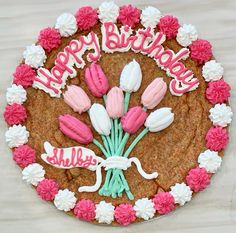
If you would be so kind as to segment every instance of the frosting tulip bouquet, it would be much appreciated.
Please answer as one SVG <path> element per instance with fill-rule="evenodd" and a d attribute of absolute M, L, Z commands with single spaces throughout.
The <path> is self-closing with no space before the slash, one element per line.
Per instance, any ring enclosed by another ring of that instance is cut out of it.
<path fill-rule="evenodd" d="M 102 152 L 106 159 L 100 158 L 99 164 L 96 169 L 97 180 L 95 185 L 91 186 L 84 186 L 79 188 L 79 192 L 93 192 L 99 190 L 99 194 L 104 196 L 119 197 L 125 192 L 129 199 L 134 199 L 133 195 L 122 171 L 127 170 L 133 162 L 137 167 L 138 172 L 146 179 L 155 179 L 158 175 L 157 171 L 148 175 L 142 168 L 140 161 L 135 157 L 128 158 L 133 149 L 142 138 L 149 132 L 158 132 L 168 127 L 174 121 L 174 115 L 171 111 L 171 109 L 166 107 L 155 110 L 148 115 L 147 111 L 155 108 L 163 98 L 168 87 L 162 78 L 156 78 L 146 88 L 141 97 L 141 102 L 142 106 L 136 106 L 129 109 L 129 102 L 131 94 L 139 89 L 142 79 L 142 74 L 140 66 L 134 59 L 124 67 L 120 77 L 120 87 L 112 87 L 110 90 L 108 80 L 101 67 L 97 63 L 92 63 L 85 71 L 85 81 L 92 95 L 96 97 L 103 97 L 104 101 L 104 106 L 97 103 L 92 104 L 88 96 L 83 89 L 77 86 L 69 86 L 67 90 L 64 94 L 64 100 L 74 111 L 79 113 L 88 112 L 93 127 L 101 137 L 102 143 L 95 139 L 90 128 L 84 123 L 75 117 L 68 115 L 64 115 L 59 117 L 60 130 L 67 136 L 82 144 L 94 143 Z M 143 125 L 144 128 L 134 140 L 127 149 L 126 144 L 131 134 L 135 134 Z M 101 169 L 103 166 L 106 171 L 106 175 L 103 186 L 100 187 L 102 182 Z"/>

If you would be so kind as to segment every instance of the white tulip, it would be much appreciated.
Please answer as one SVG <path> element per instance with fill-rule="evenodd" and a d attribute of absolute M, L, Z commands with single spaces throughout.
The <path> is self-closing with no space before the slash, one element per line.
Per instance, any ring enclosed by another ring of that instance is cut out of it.
<path fill-rule="evenodd" d="M 122 71 L 120 78 L 120 87 L 123 91 L 131 93 L 132 92 L 136 92 L 140 87 L 142 79 L 142 74 L 140 66 L 138 62 L 135 61 L 137 60 L 133 60 L 133 61 L 127 64 Z"/>
<path fill-rule="evenodd" d="M 147 118 L 145 122 L 145 127 L 149 129 L 150 132 L 157 132 L 162 130 L 168 127 L 174 120 L 174 114 L 170 111 L 173 109 L 169 108 L 160 108 L 150 114 Z"/>
<path fill-rule="evenodd" d="M 111 122 L 107 112 L 103 105 L 94 103 L 96 104 L 93 104 L 89 111 L 89 113 L 90 119 L 94 128 L 100 135 L 104 135 L 108 136 L 110 134 L 111 126 Z"/>

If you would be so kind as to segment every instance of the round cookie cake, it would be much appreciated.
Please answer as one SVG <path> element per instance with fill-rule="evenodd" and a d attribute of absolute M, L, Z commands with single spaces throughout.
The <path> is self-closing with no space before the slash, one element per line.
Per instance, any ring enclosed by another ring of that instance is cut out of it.
<path fill-rule="evenodd" d="M 181 24 L 177 18 L 171 15 L 164 15 L 156 8 L 149 6 L 141 10 L 132 5 L 126 5 L 119 7 L 113 2 L 103 2 L 97 10 L 88 6 L 79 8 L 75 14 L 64 13 L 57 18 L 55 26 L 41 29 L 36 43 L 27 47 L 23 54 L 23 62 L 17 66 L 13 76 L 12 86 L 7 89 L 7 105 L 4 113 L 4 117 L 9 127 L 5 135 L 7 144 L 13 150 L 13 159 L 22 169 L 22 176 L 26 183 L 34 186 L 40 198 L 54 204 L 56 208 L 74 216 L 79 219 L 95 223 L 127 225 L 167 214 L 190 201 L 195 194 L 205 189 L 210 183 L 211 176 L 220 168 L 224 151 L 229 139 L 227 127 L 231 122 L 233 114 L 228 104 L 230 93 L 230 87 L 223 78 L 223 67 L 213 57 L 211 43 L 199 37 L 196 28 L 190 24 Z"/>

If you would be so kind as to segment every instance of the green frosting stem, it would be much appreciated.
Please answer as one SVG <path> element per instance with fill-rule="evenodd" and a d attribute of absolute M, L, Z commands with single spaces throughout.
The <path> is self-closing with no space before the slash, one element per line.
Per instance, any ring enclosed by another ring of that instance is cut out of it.
<path fill-rule="evenodd" d="M 114 121 L 115 120 L 111 119 L 111 134 L 110 134 L 112 145 L 115 152 L 115 128 Z"/>
<path fill-rule="evenodd" d="M 120 122 L 118 126 L 119 138 L 119 144 L 120 146 L 120 144 L 122 140 L 123 135 L 123 131 L 121 123 Z M 118 147 L 119 147 L 119 146 L 118 146 Z"/>
<path fill-rule="evenodd" d="M 129 133 L 125 133 L 125 134 L 120 144 L 119 145 L 118 151 L 115 153 L 119 156 L 121 156 L 121 152 L 124 148 L 129 138 L 130 134 Z"/>
<path fill-rule="evenodd" d="M 118 145 L 119 141 L 119 137 L 118 126 L 118 120 L 117 117 L 114 121 L 115 135 L 115 151 L 117 152 L 119 144 Z"/>
<path fill-rule="evenodd" d="M 148 128 L 145 128 L 135 139 L 130 146 L 129 146 L 124 155 L 124 157 L 128 157 L 130 153 L 139 141 L 149 132 Z"/>
<path fill-rule="evenodd" d="M 112 152 L 109 146 L 106 136 L 102 135 L 101 135 L 103 142 L 103 143 L 105 147 L 107 152 L 109 153 L 109 158 L 112 154 Z"/>
<path fill-rule="evenodd" d="M 106 101 L 107 97 L 108 96 L 104 95 L 103 96 L 104 105 L 106 106 Z"/>
<path fill-rule="evenodd" d="M 102 151 L 106 158 L 110 157 L 109 156 L 109 154 L 105 149 L 101 143 L 100 145 L 100 142 L 95 139 L 93 139 L 93 143 Z"/>
<path fill-rule="evenodd" d="M 129 104 L 130 98 L 131 93 L 127 92 L 125 92 L 124 104 L 124 108 L 125 114 L 127 112 Z"/>

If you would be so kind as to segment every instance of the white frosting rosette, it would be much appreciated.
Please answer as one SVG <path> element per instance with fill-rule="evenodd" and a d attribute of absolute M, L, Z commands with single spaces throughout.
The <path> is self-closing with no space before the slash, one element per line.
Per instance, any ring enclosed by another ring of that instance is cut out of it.
<path fill-rule="evenodd" d="M 161 13 L 157 8 L 150 6 L 146 7 L 143 11 L 142 9 L 141 19 L 141 23 L 144 27 L 148 28 L 146 27 L 151 27 L 152 29 L 156 27 L 159 22 L 159 21 L 161 17 Z"/>
<path fill-rule="evenodd" d="M 194 26 L 190 24 L 184 24 L 183 26 L 178 29 L 178 32 L 176 38 L 177 42 L 181 45 L 185 47 L 189 46 L 193 41 L 197 40 L 198 36 L 197 30 L 196 30 L 195 26 Z"/>
<path fill-rule="evenodd" d="M 99 12 L 98 16 L 100 20 L 102 23 L 109 22 L 116 23 L 117 19 L 119 15 L 119 7 L 112 1 L 110 2 L 103 2 L 99 7 L 98 13 Z"/>
<path fill-rule="evenodd" d="M 171 186 L 171 189 L 170 194 L 174 197 L 175 203 L 180 204 L 178 205 L 183 206 L 185 203 L 190 201 L 192 197 L 192 192 L 189 186 L 188 186 L 184 183 L 177 183 L 173 186 Z"/>
<path fill-rule="evenodd" d="M 62 13 L 57 19 L 56 23 L 55 28 L 59 30 L 60 35 L 63 37 L 68 37 L 76 33 L 77 29 L 78 29 L 77 22 L 75 16 L 69 13 Z"/>
<path fill-rule="evenodd" d="M 12 148 L 17 147 L 24 144 L 28 142 L 29 132 L 27 131 L 25 126 L 19 125 L 14 125 L 8 129 L 5 134 L 6 141 L 9 147 Z"/>
<path fill-rule="evenodd" d="M 36 69 L 42 66 L 46 60 L 46 55 L 44 49 L 39 45 L 34 45 L 34 44 L 30 46 L 27 46 L 25 51 L 23 52 L 23 56 L 25 60 L 25 64 L 27 64 L 31 66 Z"/>
<path fill-rule="evenodd" d="M 106 201 L 102 201 L 98 204 L 96 204 L 96 209 L 95 211 L 96 215 L 95 217 L 98 222 L 101 223 L 111 224 L 111 223 L 114 219 L 114 211 L 115 207 L 110 203 L 104 202 Z"/>
<path fill-rule="evenodd" d="M 69 191 L 68 189 L 63 189 L 65 190 L 59 190 L 59 192 L 55 195 L 54 204 L 58 210 L 68 211 L 74 208 L 76 202 L 76 198 L 74 192 Z"/>
<path fill-rule="evenodd" d="M 27 95 L 26 90 L 20 85 L 13 84 L 11 87 L 7 88 L 6 99 L 8 104 L 11 105 L 15 103 L 17 104 L 21 104 L 26 101 L 27 97 L 26 97 Z"/>
<path fill-rule="evenodd" d="M 22 172 L 22 179 L 26 181 L 29 184 L 31 184 L 35 186 L 41 181 L 44 179 L 45 171 L 41 165 L 37 163 L 33 163 L 24 168 Z"/>
<path fill-rule="evenodd" d="M 213 125 L 218 126 L 225 127 L 232 122 L 233 113 L 230 106 L 226 106 L 226 104 L 217 104 L 212 108 L 210 109 L 210 113 L 209 117 L 210 119 L 213 123 Z"/>
<path fill-rule="evenodd" d="M 144 198 L 140 199 L 135 202 L 134 209 L 136 213 L 136 216 L 145 220 L 147 220 L 153 218 L 156 211 L 154 207 L 154 203 L 150 200 L 147 198 Z"/>
<path fill-rule="evenodd" d="M 212 81 L 216 81 L 222 78 L 224 71 L 224 69 L 221 64 L 215 61 L 216 60 L 213 60 L 206 62 L 204 66 L 202 68 L 202 74 L 206 82 Z"/>
<path fill-rule="evenodd" d="M 212 151 L 208 149 L 199 155 L 198 159 L 199 167 L 201 168 L 205 168 L 207 172 L 211 173 L 215 173 L 220 167 L 222 162 L 222 158 L 218 155 L 218 152 Z"/>

